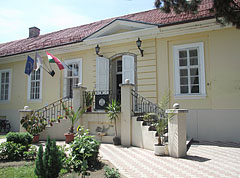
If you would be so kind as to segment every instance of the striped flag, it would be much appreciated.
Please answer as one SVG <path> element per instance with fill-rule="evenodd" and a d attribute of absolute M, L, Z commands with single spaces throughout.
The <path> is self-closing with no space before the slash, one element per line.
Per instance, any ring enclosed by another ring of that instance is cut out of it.
<path fill-rule="evenodd" d="M 34 69 L 35 71 L 39 71 L 38 70 L 42 65 L 43 61 L 41 57 L 38 53 L 37 51 L 35 54 L 35 58 Z"/>
<path fill-rule="evenodd" d="M 58 58 L 51 54 L 47 52 L 46 53 L 48 57 L 49 63 L 56 63 L 58 67 L 60 70 L 64 69 L 64 65 L 63 64 Z"/>

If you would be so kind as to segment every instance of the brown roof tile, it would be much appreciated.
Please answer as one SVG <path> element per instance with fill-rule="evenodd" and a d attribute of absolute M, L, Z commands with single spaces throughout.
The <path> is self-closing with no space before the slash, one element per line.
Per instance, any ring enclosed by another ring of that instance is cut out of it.
<path fill-rule="evenodd" d="M 92 23 L 62 30 L 46 34 L 33 38 L 29 38 L 0 44 L 0 57 L 8 56 L 31 51 L 43 49 L 54 47 L 62 45 L 74 43 L 82 41 L 82 40 L 105 26 L 111 22 L 116 19 L 124 19 L 141 22 L 162 25 L 168 25 L 181 22 L 200 19 L 212 16 L 209 11 L 212 6 L 212 0 L 203 0 L 202 4 L 200 5 L 198 14 L 190 14 L 184 13 L 180 14 L 176 14 L 172 12 L 168 14 L 164 13 L 157 9 L 131 14 L 99 21 Z"/>

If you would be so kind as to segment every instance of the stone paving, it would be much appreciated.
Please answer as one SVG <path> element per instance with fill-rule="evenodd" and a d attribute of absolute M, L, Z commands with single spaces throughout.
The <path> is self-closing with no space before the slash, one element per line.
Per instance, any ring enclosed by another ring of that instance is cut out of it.
<path fill-rule="evenodd" d="M 156 178 L 165 177 L 169 178 L 178 177 L 190 178 L 197 177 L 203 178 L 214 177 L 220 178 L 223 177 L 236 178 L 240 178 L 240 144 L 231 143 L 213 142 L 204 142 L 202 141 L 198 144 L 193 144 L 187 153 L 187 157 L 178 159 L 167 156 L 155 156 L 153 152 L 149 150 L 143 149 L 136 147 L 129 147 L 115 146 L 111 144 L 106 144 L 102 143 L 100 147 L 100 156 L 104 159 L 109 160 L 117 169 L 118 167 L 120 173 L 128 178 Z M 66 143 L 63 141 L 57 141 L 57 145 L 63 145 Z M 0 143 L 6 140 L 4 139 L 0 139 Z M 40 144 L 44 144 L 44 142 Z"/>
<path fill-rule="evenodd" d="M 130 147 L 128 148 L 120 146 L 115 146 L 111 144 L 101 144 L 100 153 L 103 158 L 109 160 L 116 167 L 117 167 L 122 174 L 129 178 L 147 178 L 170 177 L 223 177 L 240 178 L 240 144 L 229 143 L 213 142 L 199 142 L 201 143 L 192 145 L 187 154 L 188 156 L 185 158 L 181 158 L 179 159 L 166 156 L 155 156 L 152 150 L 151 151 L 135 147 Z"/>

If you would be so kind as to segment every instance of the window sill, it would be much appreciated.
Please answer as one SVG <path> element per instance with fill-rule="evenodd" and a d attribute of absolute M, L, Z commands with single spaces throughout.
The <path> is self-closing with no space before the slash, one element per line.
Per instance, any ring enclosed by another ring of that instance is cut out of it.
<path fill-rule="evenodd" d="M 41 103 L 42 101 L 42 99 L 38 99 L 34 100 L 28 99 L 28 103 Z"/>
<path fill-rule="evenodd" d="M 174 95 L 174 99 L 206 99 L 206 95 Z"/>
<path fill-rule="evenodd" d="M 9 104 L 10 102 L 10 100 L 0 100 L 0 104 Z"/>

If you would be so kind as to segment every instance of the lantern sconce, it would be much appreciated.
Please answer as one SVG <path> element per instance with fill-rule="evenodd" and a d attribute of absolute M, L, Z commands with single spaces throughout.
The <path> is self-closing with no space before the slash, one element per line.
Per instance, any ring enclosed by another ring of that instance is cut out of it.
<path fill-rule="evenodd" d="M 142 40 L 141 42 L 140 38 L 138 38 L 138 40 L 136 42 L 137 46 L 140 51 L 142 58 L 143 56 L 143 51 L 145 50 L 141 49 Z"/>
<path fill-rule="evenodd" d="M 99 57 L 103 57 L 104 56 L 99 54 L 100 50 L 100 48 L 98 44 L 95 48 L 96 53 Z"/>

